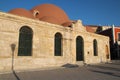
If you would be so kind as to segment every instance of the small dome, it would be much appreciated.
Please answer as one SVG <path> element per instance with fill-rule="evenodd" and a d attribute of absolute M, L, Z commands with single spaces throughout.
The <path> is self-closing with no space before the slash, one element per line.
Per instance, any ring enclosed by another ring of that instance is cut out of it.
<path fill-rule="evenodd" d="M 34 18 L 34 17 L 32 13 L 32 12 L 29 11 L 22 8 L 15 8 L 17 9 L 13 9 L 8 12 L 9 13 L 21 16 L 31 18 L 35 19 Z"/>
<path fill-rule="evenodd" d="M 69 22 L 70 21 L 68 17 L 64 11 L 60 8 L 52 4 L 41 4 L 43 5 L 39 5 L 35 7 L 30 11 L 34 14 L 35 11 L 39 12 L 36 14 L 36 18 L 39 18 L 39 20 L 43 20 L 51 23 L 51 22 L 56 24 L 61 25 L 66 22 Z"/>

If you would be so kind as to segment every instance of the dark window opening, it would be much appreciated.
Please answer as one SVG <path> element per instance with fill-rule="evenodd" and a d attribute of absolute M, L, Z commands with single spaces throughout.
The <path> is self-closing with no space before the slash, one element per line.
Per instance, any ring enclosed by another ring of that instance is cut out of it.
<path fill-rule="evenodd" d="M 55 40 L 54 44 L 55 42 L 55 46 L 54 51 L 55 49 L 54 54 L 56 56 L 62 56 L 62 35 L 60 33 L 56 33 L 55 36 L 54 42 Z"/>
<path fill-rule="evenodd" d="M 18 52 L 18 56 L 31 56 L 32 54 L 32 43 L 33 33 L 32 29 L 26 26 L 24 26 L 20 29 L 19 34 L 19 43 Z"/>
<path fill-rule="evenodd" d="M 93 41 L 93 44 L 94 56 L 98 56 L 98 49 L 97 40 L 95 38 Z"/>

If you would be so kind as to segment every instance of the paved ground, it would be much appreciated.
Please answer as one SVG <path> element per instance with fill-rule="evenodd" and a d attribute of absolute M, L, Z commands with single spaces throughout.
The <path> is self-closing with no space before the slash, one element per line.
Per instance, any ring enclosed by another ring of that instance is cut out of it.
<path fill-rule="evenodd" d="M 73 66 L 66 66 L 65 68 L 61 68 L 48 70 L 43 70 L 33 71 L 17 72 L 2 74 L 0 74 L 0 80 L 120 80 L 120 64 L 118 61 L 117 63 L 105 64 L 94 65 L 80 66 L 81 67 Z"/>

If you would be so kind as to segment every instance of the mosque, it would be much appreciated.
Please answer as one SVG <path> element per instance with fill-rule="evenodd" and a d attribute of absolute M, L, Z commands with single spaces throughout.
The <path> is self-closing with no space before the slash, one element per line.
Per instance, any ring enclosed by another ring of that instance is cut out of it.
<path fill-rule="evenodd" d="M 78 64 L 76 65 L 85 64 L 94 64 L 103 62 L 109 62 L 110 58 L 109 37 L 104 36 L 89 32 L 87 32 L 86 27 L 84 27 L 81 20 L 70 20 L 66 13 L 60 8 L 58 6 L 51 4 L 42 4 L 32 8 L 31 10 L 27 10 L 22 8 L 18 8 L 10 10 L 8 13 L 2 12 L 0 12 L 0 71 L 9 71 L 13 69 L 16 70 L 36 69 L 40 68 L 51 67 L 62 66 L 66 64 Z"/>

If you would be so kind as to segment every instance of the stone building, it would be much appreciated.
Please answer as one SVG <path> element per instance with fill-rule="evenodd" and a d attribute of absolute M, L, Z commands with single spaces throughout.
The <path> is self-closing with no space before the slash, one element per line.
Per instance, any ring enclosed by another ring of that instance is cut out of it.
<path fill-rule="evenodd" d="M 120 27 L 118 26 L 113 26 L 115 25 L 112 26 L 107 28 L 105 25 L 106 29 L 104 29 L 99 32 L 98 33 L 98 34 L 108 36 L 110 39 L 110 49 L 111 59 L 114 60 L 119 60 L 120 58 Z M 103 28 L 105 27 L 100 27 Z"/>
<path fill-rule="evenodd" d="M 69 20 L 68 16 L 67 16 L 63 10 L 56 6 L 51 4 L 44 4 L 42 5 L 36 6 L 36 7 L 29 11 L 22 9 L 21 8 L 12 10 L 8 13 L 0 12 L 0 71 L 10 71 L 11 69 L 18 70 L 34 69 L 47 67 L 60 66 L 67 64 L 81 64 L 79 63 L 91 64 L 105 62 L 111 61 L 110 60 L 109 38 L 105 36 L 100 35 L 93 33 L 87 32 L 85 27 L 83 26 L 81 21 L 80 20 L 74 21 Z M 44 9 L 43 11 L 40 9 Z"/>

